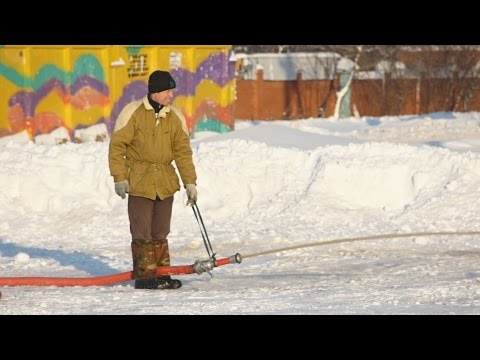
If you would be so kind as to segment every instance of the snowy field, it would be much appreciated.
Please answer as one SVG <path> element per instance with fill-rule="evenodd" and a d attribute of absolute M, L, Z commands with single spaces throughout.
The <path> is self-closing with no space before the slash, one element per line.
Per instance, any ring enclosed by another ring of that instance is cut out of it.
<path fill-rule="evenodd" d="M 344 238 L 396 233 L 480 231 L 480 113 L 437 113 L 423 116 L 259 122 L 236 121 L 236 131 L 222 135 L 202 134 L 192 142 L 198 175 L 199 207 L 218 258 L 236 254 L 253 255 L 259 252 Z M 213 270 L 213 279 L 208 274 L 179 275 L 185 286 L 177 290 L 154 291 L 133 289 L 133 281 L 102 287 L 1 287 L 0 314 L 480 314 L 480 236 L 419 236 L 403 238 L 371 240 L 305 248 L 246 258 L 242 263 L 223 266 Z M 30 142 L 21 134 L 0 140 L 0 277 L 38 276 L 83 277 L 107 275 L 131 270 L 130 238 L 126 202 L 115 194 L 108 168 L 108 142 L 53 145 L 44 136 L 43 145 Z M 172 265 L 188 265 L 207 256 L 198 225 L 183 191 L 175 196 L 170 244 Z"/>

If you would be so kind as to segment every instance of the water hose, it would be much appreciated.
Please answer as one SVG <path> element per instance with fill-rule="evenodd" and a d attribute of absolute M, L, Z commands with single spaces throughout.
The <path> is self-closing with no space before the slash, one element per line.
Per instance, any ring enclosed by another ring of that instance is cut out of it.
<path fill-rule="evenodd" d="M 297 249 L 310 247 L 337 244 L 342 243 L 362 241 L 392 238 L 418 237 L 439 236 L 443 236 L 447 235 L 452 236 L 469 236 L 480 235 L 480 231 L 475 231 L 453 232 L 443 231 L 445 232 L 422 232 L 398 234 L 397 233 L 385 234 L 366 236 L 351 238 L 344 238 L 305 244 L 281 248 L 259 252 L 245 255 L 242 256 L 243 259 L 275 253 L 279 252 L 295 250 Z"/>
<path fill-rule="evenodd" d="M 129 281 L 134 279 L 133 271 L 103 276 L 76 278 L 50 277 L 0 277 L 0 286 L 56 286 L 60 287 L 73 286 L 100 286 Z M 215 267 L 236 263 L 241 263 L 242 259 L 241 255 L 238 253 L 227 258 L 203 260 L 198 260 L 192 265 L 166 266 L 158 266 L 156 276 L 169 275 L 174 275 L 191 274 L 196 273 L 200 275 L 204 272 L 208 272 Z"/>
<path fill-rule="evenodd" d="M 480 231 L 465 231 L 463 232 L 422 232 L 399 234 L 387 234 L 375 235 L 351 238 L 345 238 L 299 245 L 270 250 L 244 255 L 236 254 L 227 258 L 217 259 L 213 258 L 201 261 L 197 260 L 193 265 L 173 266 L 165 266 L 157 267 L 157 275 L 177 275 L 208 272 L 215 267 L 235 263 L 241 263 L 242 259 L 265 255 L 279 252 L 288 251 L 309 247 L 361 241 L 394 238 L 437 236 L 476 236 L 480 235 Z M 98 286 L 129 281 L 134 279 L 132 271 L 122 273 L 104 276 L 81 278 L 30 277 L 0 277 L 0 286 Z"/>

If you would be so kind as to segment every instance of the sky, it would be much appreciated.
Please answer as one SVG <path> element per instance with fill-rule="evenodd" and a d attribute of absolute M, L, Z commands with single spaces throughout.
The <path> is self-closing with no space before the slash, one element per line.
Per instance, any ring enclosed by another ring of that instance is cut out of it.
<path fill-rule="evenodd" d="M 239 253 L 245 257 L 241 264 L 230 264 L 213 269 L 212 277 L 206 273 L 175 276 L 184 284 L 179 290 L 134 290 L 132 281 L 104 286 L 76 287 L 1 286 L 0 314 L 226 314 L 275 315 L 306 314 L 480 314 L 480 236 L 411 236 L 308 246 L 333 240 L 369 236 L 431 232 L 463 232 L 480 231 L 480 113 L 435 113 L 420 116 L 372 117 L 341 119 L 310 119 L 294 121 L 235 121 L 235 131 L 221 135 L 206 132 L 200 133 L 191 141 L 198 178 L 198 205 L 217 259 Z M 98 126 L 83 130 L 84 143 L 54 144 L 62 128 L 34 144 L 22 133 L 0 139 L 0 277 L 95 277 L 132 270 L 127 203 L 115 194 L 108 166 L 108 142 L 92 141 L 105 130 Z M 175 195 L 171 232 L 169 238 L 172 265 L 189 265 L 208 258 L 199 228 L 191 208 L 186 206 L 186 193 L 183 189 Z M 289 251 L 276 250 L 296 246 L 300 247 Z"/>

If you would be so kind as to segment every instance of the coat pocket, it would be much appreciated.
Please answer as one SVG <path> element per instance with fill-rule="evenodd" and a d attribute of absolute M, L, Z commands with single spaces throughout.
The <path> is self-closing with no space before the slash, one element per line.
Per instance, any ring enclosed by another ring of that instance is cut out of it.
<path fill-rule="evenodd" d="M 148 183 L 148 173 L 151 169 L 149 167 L 150 164 L 138 163 L 131 163 L 130 165 L 129 178 L 130 192 L 134 194 L 144 193 L 148 186 L 147 181 Z"/>
<path fill-rule="evenodd" d="M 180 186 L 179 179 L 174 167 L 171 165 L 167 167 L 167 176 L 171 185 L 171 186 L 172 194 L 180 189 Z"/>

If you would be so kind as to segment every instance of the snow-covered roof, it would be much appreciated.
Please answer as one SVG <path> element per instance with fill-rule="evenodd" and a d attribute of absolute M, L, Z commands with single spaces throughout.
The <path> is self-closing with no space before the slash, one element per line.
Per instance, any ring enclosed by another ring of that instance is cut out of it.
<path fill-rule="evenodd" d="M 237 54 L 237 58 L 241 57 L 244 58 L 301 58 L 306 57 L 329 58 L 341 58 L 340 54 L 333 52 L 294 52 L 290 53 L 263 53 L 247 54 L 241 53 Z"/>
<path fill-rule="evenodd" d="M 337 71 L 337 65 L 340 60 L 344 59 L 338 53 L 330 52 L 299 52 L 297 53 L 276 53 L 236 54 L 237 59 L 241 62 L 238 69 L 239 75 L 242 79 L 252 80 L 256 79 L 258 69 L 261 68 L 264 72 L 264 80 L 284 81 L 289 80 L 295 80 L 300 72 L 304 80 L 323 79 L 333 79 Z"/>

